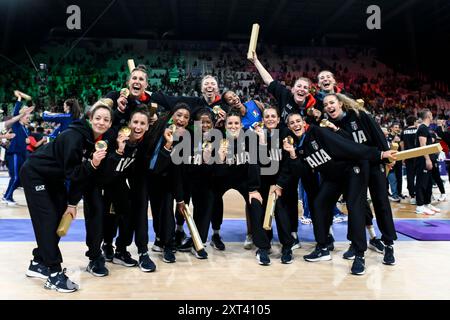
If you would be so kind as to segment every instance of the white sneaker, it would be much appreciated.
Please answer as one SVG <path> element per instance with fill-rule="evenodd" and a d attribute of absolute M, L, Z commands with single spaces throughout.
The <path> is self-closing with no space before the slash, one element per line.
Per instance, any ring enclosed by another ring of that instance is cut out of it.
<path fill-rule="evenodd" d="M 414 197 L 413 196 L 410 200 L 410 204 L 412 205 L 416 205 L 416 198 Z"/>
<path fill-rule="evenodd" d="M 446 194 L 441 194 L 439 198 L 438 197 L 438 201 L 446 201 Z"/>
<path fill-rule="evenodd" d="M 245 240 L 244 243 L 244 249 L 249 250 L 251 250 L 253 246 L 253 244 L 252 235 L 247 235 Z"/>
<path fill-rule="evenodd" d="M 427 207 L 423 205 L 421 206 L 417 206 L 416 209 L 416 214 L 420 214 L 433 215 L 435 214 L 435 212 Z"/>
<path fill-rule="evenodd" d="M 435 212 L 441 212 L 441 209 L 438 208 L 433 206 L 434 205 L 428 204 L 424 206 L 431 210 Z"/>

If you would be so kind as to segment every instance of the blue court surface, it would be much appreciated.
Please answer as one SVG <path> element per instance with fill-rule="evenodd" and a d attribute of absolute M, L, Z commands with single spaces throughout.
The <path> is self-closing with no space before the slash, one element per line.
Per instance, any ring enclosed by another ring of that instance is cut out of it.
<path fill-rule="evenodd" d="M 0 219 L 0 241 L 5 242 L 34 242 L 35 240 L 32 224 L 30 219 Z M 246 221 L 239 219 L 225 219 L 221 229 L 221 235 L 224 242 L 241 242 L 245 240 L 246 230 Z M 81 242 L 85 240 L 85 233 L 84 218 L 73 222 L 67 236 L 62 239 L 62 241 Z M 299 232 L 300 240 L 304 242 L 314 242 L 313 229 L 312 225 L 304 225 L 299 222 Z M 333 225 L 334 236 L 337 241 L 346 241 L 347 225 L 346 221 Z M 403 241 L 416 241 L 416 240 L 397 232 L 398 240 Z M 152 222 L 150 219 L 149 224 L 149 237 L 152 242 L 154 239 L 154 233 L 152 229 Z M 415 219 L 408 220 L 404 219 L 396 219 L 396 222 L 401 221 L 410 221 L 414 223 L 421 220 Z M 274 239 L 278 240 L 275 221 L 274 223 Z M 448 220 L 432 220 L 438 222 L 448 223 Z M 374 220 L 374 223 L 378 236 L 380 233 Z M 188 232 L 186 224 L 184 229 Z"/>

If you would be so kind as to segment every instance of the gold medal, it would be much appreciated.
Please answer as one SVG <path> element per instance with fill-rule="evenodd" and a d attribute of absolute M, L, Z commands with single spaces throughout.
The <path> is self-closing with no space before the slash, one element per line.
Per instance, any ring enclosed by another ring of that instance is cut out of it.
<path fill-rule="evenodd" d="M 223 109 L 219 106 L 217 105 L 212 108 L 214 109 L 212 109 L 214 114 L 218 114 L 220 110 L 221 110 Z"/>
<path fill-rule="evenodd" d="M 312 108 L 308 108 L 307 111 L 307 115 L 310 116 L 314 116 L 314 114 L 315 108 L 311 107 Z"/>
<path fill-rule="evenodd" d="M 123 135 L 127 137 L 130 136 L 131 132 L 131 129 L 128 127 L 122 127 L 119 131 L 119 135 Z"/>
<path fill-rule="evenodd" d="M 130 93 L 130 92 L 128 88 L 124 88 L 120 90 L 120 94 L 121 96 L 125 96 L 127 99 L 128 97 Z"/>
<path fill-rule="evenodd" d="M 294 140 L 292 136 L 288 136 L 287 138 L 287 142 L 291 145 L 295 144 L 294 143 Z"/>
<path fill-rule="evenodd" d="M 171 134 L 174 134 L 177 128 L 178 127 L 174 124 L 172 124 L 169 126 L 169 130 L 173 133 Z"/>
<path fill-rule="evenodd" d="M 103 150 L 107 150 L 108 146 L 106 141 L 102 140 L 100 140 L 95 143 L 95 150 L 98 151 Z"/>
<path fill-rule="evenodd" d="M 320 126 L 321 127 L 327 127 L 331 124 L 329 120 L 325 119 L 323 119 L 322 121 L 321 119 Z"/>

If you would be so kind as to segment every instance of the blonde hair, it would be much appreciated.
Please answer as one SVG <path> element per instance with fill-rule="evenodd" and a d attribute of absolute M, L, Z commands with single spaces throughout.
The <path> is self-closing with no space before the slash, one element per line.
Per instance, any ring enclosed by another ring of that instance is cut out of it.
<path fill-rule="evenodd" d="M 347 111 L 352 109 L 359 117 L 359 113 L 361 112 L 370 113 L 364 107 L 364 100 L 361 99 L 355 100 L 343 94 L 339 93 L 331 93 L 324 96 L 335 96 L 343 105 L 343 109 Z"/>

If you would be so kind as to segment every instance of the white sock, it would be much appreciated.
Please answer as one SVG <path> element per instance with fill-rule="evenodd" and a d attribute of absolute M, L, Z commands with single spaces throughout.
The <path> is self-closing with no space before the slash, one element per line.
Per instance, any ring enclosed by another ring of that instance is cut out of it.
<path fill-rule="evenodd" d="M 376 237 L 376 233 L 373 225 L 370 225 L 366 226 L 366 227 L 370 236 L 370 239 L 372 239 Z"/>
<path fill-rule="evenodd" d="M 295 232 L 291 232 L 291 235 L 295 238 L 293 239 L 297 239 L 298 238 L 298 234 Z"/>
<path fill-rule="evenodd" d="M 213 230 L 213 234 L 215 234 L 219 235 L 219 231 L 221 230 Z"/>

